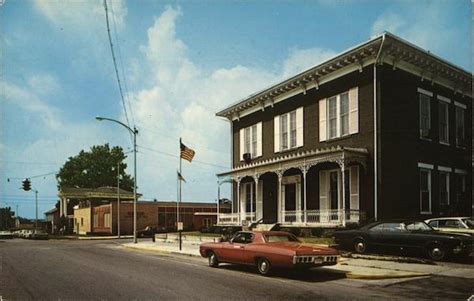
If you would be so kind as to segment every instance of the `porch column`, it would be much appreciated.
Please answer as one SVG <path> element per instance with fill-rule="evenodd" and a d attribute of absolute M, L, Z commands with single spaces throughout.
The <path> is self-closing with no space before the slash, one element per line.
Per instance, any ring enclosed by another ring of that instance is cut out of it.
<path fill-rule="evenodd" d="M 278 222 L 280 223 L 284 222 L 283 211 L 282 199 L 281 195 L 282 189 L 281 189 L 283 173 L 282 171 L 277 171 L 278 181 L 278 195 L 277 199 L 278 205 L 277 203 L 278 215 Z"/>
<path fill-rule="evenodd" d="M 341 160 L 337 163 L 339 163 L 341 169 L 341 173 L 342 191 L 342 215 L 341 219 L 342 225 L 344 228 L 346 225 L 346 221 L 345 202 L 345 164 L 344 160 Z"/>
<path fill-rule="evenodd" d="M 303 221 L 306 225 L 307 221 L 307 206 L 306 187 L 306 175 L 308 170 L 308 166 L 306 164 L 299 169 L 302 171 L 303 179 L 303 205 L 304 217 L 304 221 Z M 301 218 L 301 216 L 299 213 L 299 218 Z M 300 222 L 302 221 L 300 220 L 299 220 Z"/>
<path fill-rule="evenodd" d="M 240 187 L 241 177 L 237 177 L 237 211 L 239 219 L 237 222 L 239 224 L 241 224 L 241 212 L 240 208 L 241 206 L 240 191 Z"/>
<path fill-rule="evenodd" d="M 255 182 L 255 200 L 253 200 L 251 202 L 251 221 L 253 222 L 257 220 L 257 210 L 258 206 L 257 205 L 259 198 L 259 176 L 260 176 L 259 174 L 255 174 L 253 177 L 253 178 Z M 255 209 L 253 206 L 254 201 L 255 201 Z"/>
<path fill-rule="evenodd" d="M 217 212 L 216 224 L 219 225 L 219 212 L 220 196 L 220 184 L 221 184 L 218 178 L 217 182 L 218 186 L 217 199 L 216 214 Z"/>

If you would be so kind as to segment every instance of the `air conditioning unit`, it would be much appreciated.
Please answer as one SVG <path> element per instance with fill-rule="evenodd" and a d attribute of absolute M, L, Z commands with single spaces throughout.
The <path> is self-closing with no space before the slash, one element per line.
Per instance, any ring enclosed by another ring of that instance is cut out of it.
<path fill-rule="evenodd" d="M 420 129 L 420 133 L 421 137 L 429 137 L 430 134 L 430 130 L 428 129 Z"/>
<path fill-rule="evenodd" d="M 246 164 L 252 163 L 251 162 L 251 154 L 249 153 L 244 153 L 243 155 L 243 159 Z"/>

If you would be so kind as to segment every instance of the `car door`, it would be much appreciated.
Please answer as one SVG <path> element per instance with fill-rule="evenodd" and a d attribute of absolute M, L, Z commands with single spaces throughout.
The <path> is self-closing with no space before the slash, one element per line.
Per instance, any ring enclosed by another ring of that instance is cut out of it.
<path fill-rule="evenodd" d="M 382 245 L 386 247 L 398 249 L 399 248 L 405 248 L 408 244 L 409 237 L 410 233 L 406 230 L 403 223 L 385 223 L 384 225 L 382 237 Z"/>
<path fill-rule="evenodd" d="M 243 260 L 243 253 L 245 246 L 246 239 L 247 235 L 244 235 L 247 233 L 239 232 L 227 243 L 226 242 L 223 246 L 223 256 L 222 260 L 227 262 L 236 263 L 241 263 Z"/>

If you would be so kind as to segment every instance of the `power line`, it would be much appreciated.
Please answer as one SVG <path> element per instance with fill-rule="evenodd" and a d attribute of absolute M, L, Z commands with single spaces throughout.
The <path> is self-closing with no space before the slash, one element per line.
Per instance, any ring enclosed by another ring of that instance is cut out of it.
<path fill-rule="evenodd" d="M 165 152 L 151 148 L 139 145 L 137 145 L 137 146 L 147 150 L 162 154 L 168 156 L 176 158 L 179 158 L 180 156 Z M 207 165 L 216 167 L 223 168 L 227 169 L 228 167 L 221 165 L 211 163 L 197 160 L 193 160 L 193 162 L 195 162 L 199 164 Z"/>
<path fill-rule="evenodd" d="M 114 66 L 115 71 L 118 85 L 122 102 L 123 107 L 126 119 L 127 124 L 130 128 L 130 125 L 126 106 L 124 97 L 121 83 L 118 70 L 117 65 L 115 54 L 113 46 L 112 39 L 110 32 L 110 28 L 108 15 L 107 0 L 104 0 L 104 4 L 106 19 L 107 30 L 110 47 Z"/>
<path fill-rule="evenodd" d="M 114 26 L 114 30 L 116 43 L 118 55 L 118 61 L 119 61 L 122 73 L 125 91 L 125 95 L 127 100 L 130 113 L 132 122 L 135 126 L 135 124 L 134 116 L 130 100 L 130 96 L 128 88 L 127 80 L 125 75 L 125 71 L 122 58 L 120 45 L 117 32 L 117 28 L 114 10 L 113 7 L 113 1 L 111 1 L 110 4 L 110 9 Z"/>

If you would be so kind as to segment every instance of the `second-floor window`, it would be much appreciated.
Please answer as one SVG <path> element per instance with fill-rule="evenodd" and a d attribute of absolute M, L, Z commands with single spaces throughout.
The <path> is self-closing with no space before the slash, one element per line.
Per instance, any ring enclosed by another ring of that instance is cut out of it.
<path fill-rule="evenodd" d="M 319 101 L 319 135 L 320 141 L 324 141 L 357 133 L 359 129 L 358 120 L 359 116 L 358 109 L 358 86 L 345 92 Z"/>
<path fill-rule="evenodd" d="M 439 106 L 439 142 L 441 143 L 448 144 L 449 142 L 449 103 L 440 99 Z"/>
<path fill-rule="evenodd" d="M 420 134 L 420 138 L 428 139 L 430 138 L 431 120 L 431 106 L 430 106 L 432 94 L 431 92 L 418 88 L 419 96 L 419 118 Z"/>
<path fill-rule="evenodd" d="M 455 102 L 455 106 L 456 110 L 455 112 L 456 132 L 456 145 L 459 146 L 465 146 L 465 112 L 466 106 L 457 102 Z"/>
<path fill-rule="evenodd" d="M 303 146 L 303 106 L 293 111 L 280 115 L 274 117 L 274 151 L 279 152 L 288 150 Z"/>
<path fill-rule="evenodd" d="M 244 161 L 243 155 L 247 153 L 253 158 L 260 157 L 262 154 L 262 122 L 257 123 L 251 126 L 240 129 L 240 161 Z"/>

